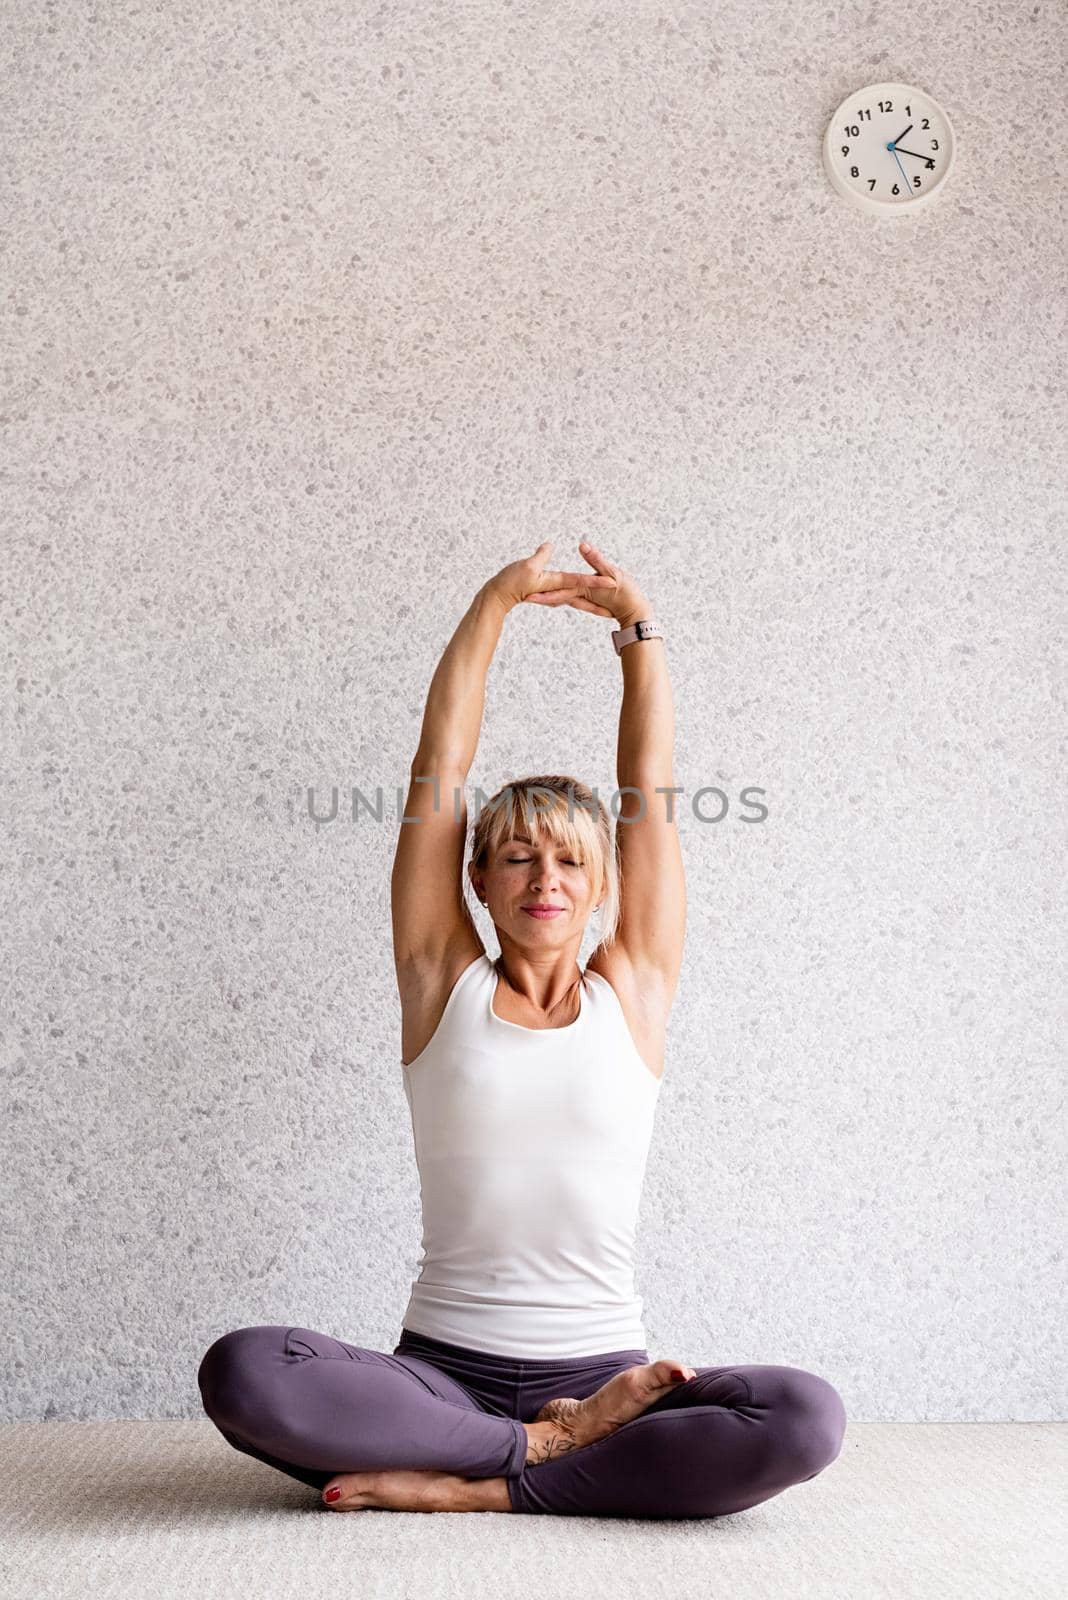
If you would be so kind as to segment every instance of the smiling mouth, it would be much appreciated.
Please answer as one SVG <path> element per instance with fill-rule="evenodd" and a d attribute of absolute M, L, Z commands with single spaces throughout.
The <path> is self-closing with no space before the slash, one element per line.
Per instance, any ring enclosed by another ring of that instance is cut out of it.
<path fill-rule="evenodd" d="M 546 920 L 550 920 L 556 916 L 563 913 L 564 907 L 550 907 L 546 908 L 538 907 L 525 906 L 520 908 L 528 915 L 538 919 Z"/>

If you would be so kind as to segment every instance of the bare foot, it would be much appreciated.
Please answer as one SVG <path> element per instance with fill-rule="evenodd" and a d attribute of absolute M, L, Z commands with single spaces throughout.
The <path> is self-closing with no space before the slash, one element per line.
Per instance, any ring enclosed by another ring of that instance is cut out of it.
<path fill-rule="evenodd" d="M 695 1369 L 673 1359 L 662 1359 L 652 1363 L 632 1367 L 618 1374 L 586 1399 L 560 1398 L 550 1400 L 538 1413 L 533 1422 L 553 1422 L 573 1440 L 576 1449 L 591 1444 L 615 1431 L 626 1422 L 631 1420 L 672 1389 L 696 1376 Z"/>
<path fill-rule="evenodd" d="M 468 1480 L 443 1471 L 427 1470 L 385 1469 L 337 1474 L 322 1490 L 322 1500 L 331 1510 L 348 1511 L 376 1508 L 419 1511 L 442 1511 L 466 1509 Z M 340 1497 L 328 1502 L 325 1495 L 335 1489 L 341 1489 Z"/>

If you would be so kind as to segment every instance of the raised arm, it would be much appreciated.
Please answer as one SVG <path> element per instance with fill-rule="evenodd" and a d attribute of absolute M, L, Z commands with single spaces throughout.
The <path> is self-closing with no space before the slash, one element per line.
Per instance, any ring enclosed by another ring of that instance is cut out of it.
<path fill-rule="evenodd" d="M 488 672 L 508 612 L 533 594 L 570 590 L 576 583 L 589 595 L 603 581 L 590 575 L 546 570 L 552 542 L 544 542 L 533 556 L 509 564 L 479 589 L 445 649 L 431 680 L 393 865 L 391 888 L 394 955 L 399 981 L 435 970 L 458 948 L 468 947 L 474 957 L 484 948 L 463 893 L 463 863 L 467 830 L 466 777 L 474 761 L 481 729 Z"/>
<path fill-rule="evenodd" d="M 489 583 L 477 592 L 439 661 L 430 684 L 418 746 L 410 768 L 410 784 L 393 864 L 391 891 L 394 956 L 399 981 L 417 970 L 439 966 L 455 944 L 470 939 L 476 952 L 483 947 L 463 893 L 463 862 L 467 828 L 466 779 L 477 749 L 483 715 L 487 674 L 510 606 Z"/>
<path fill-rule="evenodd" d="M 643 988 L 658 987 L 667 1006 L 677 985 L 685 940 L 686 900 L 684 869 L 676 817 L 681 796 L 673 793 L 674 714 L 665 640 L 658 638 L 630 642 L 619 655 L 624 685 L 617 744 L 617 785 L 621 792 L 618 803 L 617 836 L 621 875 L 621 917 L 613 948 L 624 955 Z M 584 607 L 615 616 L 618 628 L 657 617 L 655 609 L 635 580 L 592 545 L 581 545 L 584 556 L 599 574 L 612 575 L 618 587 L 598 595 L 599 605 Z"/>
<path fill-rule="evenodd" d="M 680 795 L 669 792 L 675 784 L 673 770 L 674 714 L 664 639 L 640 640 L 624 647 L 619 658 L 624 680 L 617 746 L 617 784 L 621 792 L 617 825 L 622 884 L 620 921 L 617 939 L 639 979 L 658 983 L 667 1002 L 677 986 L 685 940 L 686 902 L 684 868 L 677 823 Z M 637 620 L 655 618 L 655 612 L 647 605 L 620 622 L 621 627 Z M 627 785 L 639 791 L 638 795 L 627 792 Z"/>

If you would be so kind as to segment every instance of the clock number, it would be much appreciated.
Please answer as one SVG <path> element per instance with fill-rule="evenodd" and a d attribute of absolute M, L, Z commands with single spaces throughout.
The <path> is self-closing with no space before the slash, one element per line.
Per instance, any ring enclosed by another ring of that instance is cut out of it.
<path fill-rule="evenodd" d="M 859 108 L 855 114 L 857 121 L 844 127 L 845 134 L 852 139 L 858 138 L 861 132 L 859 123 L 864 120 L 871 120 L 871 111 L 867 108 Z M 877 102 L 881 113 L 893 112 L 893 100 Z M 852 147 L 848 144 L 842 144 L 839 148 L 844 159 L 848 156 Z M 859 169 L 856 165 L 849 167 L 849 175 L 854 179 L 860 178 Z M 911 179 L 914 189 L 921 189 L 921 178 L 915 174 Z M 926 117 L 922 117 L 921 122 L 922 130 L 929 130 L 931 121 Z M 935 165 L 932 159 L 926 158 L 926 171 L 933 171 Z M 892 195 L 900 196 L 901 191 L 896 181 L 891 190 Z M 906 104 L 901 114 L 909 116 L 913 114 L 910 105 Z M 869 192 L 875 189 L 877 180 L 868 178 Z M 939 150 L 939 141 L 933 137 L 931 144 L 934 150 Z"/>

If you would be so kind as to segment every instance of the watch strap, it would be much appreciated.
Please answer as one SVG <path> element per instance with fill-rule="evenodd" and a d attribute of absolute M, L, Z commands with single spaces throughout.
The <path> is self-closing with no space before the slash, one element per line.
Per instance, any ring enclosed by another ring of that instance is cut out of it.
<path fill-rule="evenodd" d="M 613 630 L 612 638 L 617 656 L 629 644 L 639 640 L 664 637 L 663 630 L 655 620 L 641 620 L 621 629 Z"/>

